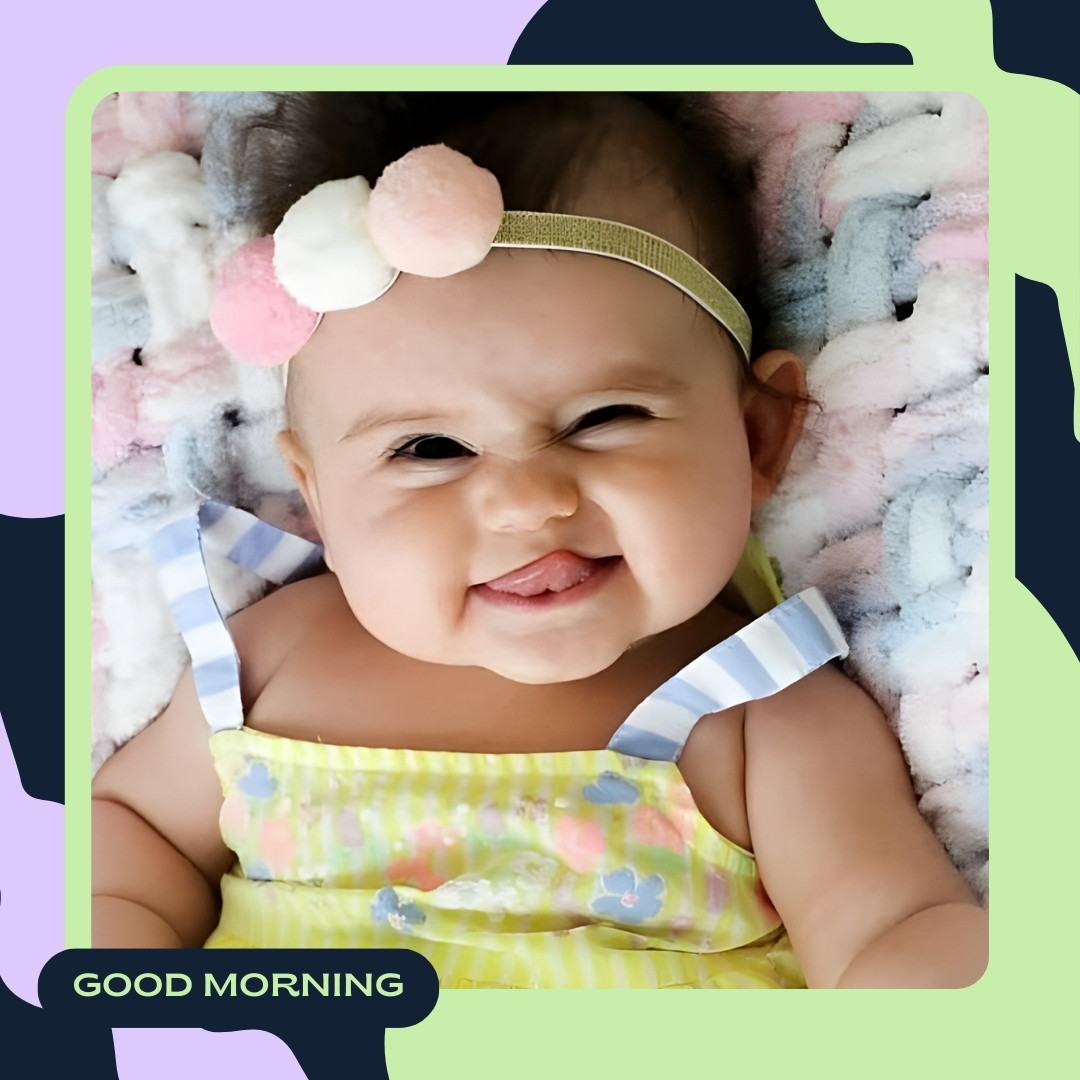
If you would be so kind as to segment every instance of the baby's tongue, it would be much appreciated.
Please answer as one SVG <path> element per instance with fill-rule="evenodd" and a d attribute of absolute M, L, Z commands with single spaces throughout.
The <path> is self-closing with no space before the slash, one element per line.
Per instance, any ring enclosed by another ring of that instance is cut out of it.
<path fill-rule="evenodd" d="M 591 575 L 596 567 L 596 561 L 567 551 L 556 551 L 514 571 L 486 583 L 487 587 L 502 593 L 508 593 L 526 597 L 540 594 L 546 591 L 560 592 L 579 584 Z"/>

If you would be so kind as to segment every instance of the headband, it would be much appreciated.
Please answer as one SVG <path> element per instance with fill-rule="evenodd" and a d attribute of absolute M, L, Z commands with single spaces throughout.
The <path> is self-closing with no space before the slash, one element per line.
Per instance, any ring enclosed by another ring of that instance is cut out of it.
<path fill-rule="evenodd" d="M 479 264 L 492 247 L 561 250 L 594 254 L 634 264 L 668 281 L 712 315 L 730 334 L 749 363 L 751 331 L 748 315 L 727 288 L 699 262 L 675 245 L 648 232 L 617 222 L 565 214 L 503 210 L 501 191 L 495 177 L 462 154 L 441 145 L 416 148 L 386 168 L 373 190 L 362 176 L 320 184 L 291 207 L 274 234 L 245 243 L 224 263 L 216 277 L 209 322 L 216 337 L 235 356 L 253 365 L 274 366 L 289 360 L 308 340 L 325 312 L 363 306 L 384 294 L 402 272 L 429 277 L 445 277 Z"/>

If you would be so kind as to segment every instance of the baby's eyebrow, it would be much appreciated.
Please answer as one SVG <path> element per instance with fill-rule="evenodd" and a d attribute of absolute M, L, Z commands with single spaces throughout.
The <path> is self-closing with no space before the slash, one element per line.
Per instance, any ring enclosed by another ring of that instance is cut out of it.
<path fill-rule="evenodd" d="M 359 437 L 379 428 L 396 424 L 436 424 L 444 419 L 430 414 L 422 414 L 418 415 L 407 413 L 377 412 L 368 412 L 361 415 L 354 420 L 337 442 L 344 442 Z"/>
<path fill-rule="evenodd" d="M 685 392 L 689 387 L 688 382 L 672 373 L 656 367 L 631 364 L 611 368 L 581 387 L 581 392 L 589 393 L 622 391 L 661 394 L 675 394 Z"/>
<path fill-rule="evenodd" d="M 691 384 L 676 375 L 653 366 L 632 363 L 611 367 L 573 388 L 567 387 L 566 398 L 574 398 L 621 392 L 657 395 L 674 395 L 687 392 Z M 337 441 L 344 442 L 366 435 L 382 427 L 401 424 L 436 427 L 447 422 L 450 418 L 430 413 L 396 412 L 373 410 L 357 416 Z"/>

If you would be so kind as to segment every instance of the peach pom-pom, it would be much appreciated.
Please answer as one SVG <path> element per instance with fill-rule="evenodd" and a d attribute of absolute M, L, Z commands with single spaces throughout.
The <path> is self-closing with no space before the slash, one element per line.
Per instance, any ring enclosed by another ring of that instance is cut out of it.
<path fill-rule="evenodd" d="M 248 363 L 260 366 L 274 366 L 284 363 L 297 353 L 314 331 L 320 317 L 316 312 L 298 303 L 279 282 L 273 266 L 274 240 L 271 235 L 246 243 L 228 259 L 217 274 L 210 312 L 210 323 L 215 336 L 231 353 Z"/>
<path fill-rule="evenodd" d="M 492 173 L 476 165 L 466 156 L 441 144 L 416 148 L 388 166 L 378 180 L 368 203 L 368 227 L 372 240 L 388 262 L 404 272 L 429 277 L 446 277 L 478 264 L 486 256 L 502 220 L 503 203 L 498 181 Z"/>

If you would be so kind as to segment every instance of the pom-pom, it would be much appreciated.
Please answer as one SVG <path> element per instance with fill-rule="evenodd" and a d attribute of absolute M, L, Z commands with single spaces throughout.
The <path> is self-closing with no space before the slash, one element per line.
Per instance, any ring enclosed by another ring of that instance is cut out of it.
<path fill-rule="evenodd" d="M 318 312 L 336 311 L 363 305 L 380 296 L 393 282 L 396 272 L 375 247 L 368 233 L 367 210 L 371 190 L 365 179 L 360 176 L 323 183 L 305 195 L 289 209 L 274 235 L 275 243 L 274 266 L 281 284 L 300 303 Z"/>
<path fill-rule="evenodd" d="M 260 366 L 276 366 L 290 359 L 308 340 L 320 319 L 318 313 L 298 303 L 281 285 L 274 271 L 274 237 L 267 236 L 247 243 L 233 254 L 218 273 L 211 304 L 210 323 L 215 335 L 225 348 L 242 360 Z"/>
<path fill-rule="evenodd" d="M 466 156 L 441 144 L 416 148 L 388 166 L 378 181 L 368 206 L 368 228 L 380 252 L 392 264 L 404 272 L 429 277 L 446 277 L 478 264 L 486 256 L 502 220 L 503 203 L 498 181 L 492 173 L 476 165 Z"/>

